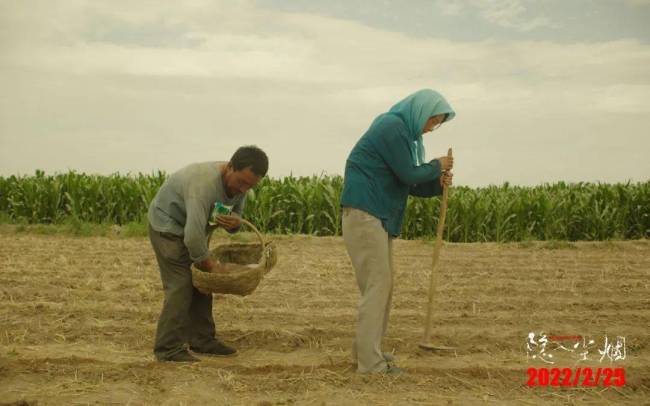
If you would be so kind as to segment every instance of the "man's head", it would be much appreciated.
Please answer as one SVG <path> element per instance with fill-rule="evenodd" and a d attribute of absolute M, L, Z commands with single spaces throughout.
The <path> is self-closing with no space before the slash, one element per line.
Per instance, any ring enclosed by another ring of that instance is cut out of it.
<path fill-rule="evenodd" d="M 227 165 L 223 174 L 223 178 L 224 186 L 229 197 L 245 193 L 251 188 L 255 186 L 266 174 L 268 170 L 268 157 L 262 150 L 255 146 L 242 146 L 234 154 Z"/>

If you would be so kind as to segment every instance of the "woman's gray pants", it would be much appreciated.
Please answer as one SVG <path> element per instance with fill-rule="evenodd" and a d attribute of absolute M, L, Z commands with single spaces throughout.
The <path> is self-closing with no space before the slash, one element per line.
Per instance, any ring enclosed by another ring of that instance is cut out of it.
<path fill-rule="evenodd" d="M 391 304 L 393 284 L 393 269 L 392 240 L 384 229 L 379 219 L 361 210 L 343 207 L 342 228 L 344 241 L 354 269 L 360 294 L 358 321 L 355 341 L 353 345 L 353 358 L 356 354 L 359 373 L 364 373 L 384 371 L 388 367 L 381 350 L 382 339 L 387 329 Z"/>

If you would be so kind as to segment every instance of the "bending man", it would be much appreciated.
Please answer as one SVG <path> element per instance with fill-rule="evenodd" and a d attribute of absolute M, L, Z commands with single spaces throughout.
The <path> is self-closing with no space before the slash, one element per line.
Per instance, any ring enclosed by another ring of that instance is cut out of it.
<path fill-rule="evenodd" d="M 192 286 L 191 266 L 193 262 L 200 270 L 212 271 L 216 264 L 209 256 L 206 227 L 216 201 L 234 208 L 230 216 L 218 215 L 215 222 L 231 233 L 239 230 L 247 191 L 254 186 L 266 175 L 268 168 L 268 158 L 262 150 L 253 146 L 246 146 L 238 149 L 229 162 L 208 162 L 191 164 L 172 174 L 164 183 L 150 204 L 148 215 L 150 240 L 158 262 L 164 293 L 164 302 L 157 326 L 154 349 L 154 354 L 159 361 L 193 362 L 199 360 L 187 351 L 186 343 L 192 352 L 214 356 L 236 356 L 236 350 L 220 342 L 215 336 L 215 326 L 212 313 L 212 294 L 203 294 Z"/>

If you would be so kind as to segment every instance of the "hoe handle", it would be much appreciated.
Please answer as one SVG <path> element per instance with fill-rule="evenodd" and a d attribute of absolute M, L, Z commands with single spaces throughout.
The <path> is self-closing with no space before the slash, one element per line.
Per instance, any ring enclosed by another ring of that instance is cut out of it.
<path fill-rule="evenodd" d="M 439 259 L 440 251 L 442 246 L 447 208 L 448 193 L 450 188 L 443 186 L 443 192 L 442 196 L 439 221 L 438 221 L 436 237 L 433 253 L 432 264 L 432 268 L 430 276 L 430 283 L 428 297 L 428 304 L 424 338 L 423 342 L 427 343 L 430 339 L 434 300 L 434 293 L 436 286 L 436 274 L 435 269 Z M 447 156 L 452 158 L 452 149 L 449 148 Z"/>

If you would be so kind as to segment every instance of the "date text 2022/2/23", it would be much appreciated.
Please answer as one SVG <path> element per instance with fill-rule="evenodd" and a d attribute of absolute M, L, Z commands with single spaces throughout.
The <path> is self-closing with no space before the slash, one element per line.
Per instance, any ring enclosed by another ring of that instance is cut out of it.
<path fill-rule="evenodd" d="M 575 386 L 590 387 L 601 386 L 605 387 L 612 386 L 624 386 L 625 382 L 625 373 L 624 368 L 584 368 L 580 367 L 576 369 L 568 368 L 528 368 L 527 371 L 528 378 L 527 385 L 532 387 L 535 386 Z"/>

